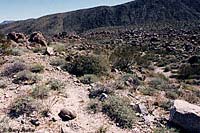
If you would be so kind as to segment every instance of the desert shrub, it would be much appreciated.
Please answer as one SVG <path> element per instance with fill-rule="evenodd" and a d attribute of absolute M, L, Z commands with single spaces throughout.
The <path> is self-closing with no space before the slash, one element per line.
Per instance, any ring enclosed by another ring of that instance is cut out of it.
<path fill-rule="evenodd" d="M 38 63 L 34 64 L 33 64 L 30 69 L 31 72 L 36 73 L 40 73 L 44 72 L 44 66 Z"/>
<path fill-rule="evenodd" d="M 132 108 L 131 108 L 128 100 L 124 98 L 121 98 L 117 96 L 110 96 L 109 98 L 104 101 L 102 107 L 103 105 L 102 111 L 106 114 L 113 120 L 117 123 L 119 124 L 117 125 L 123 128 L 132 128 L 132 126 L 136 118 L 135 113 Z"/>
<path fill-rule="evenodd" d="M 104 85 L 98 85 L 100 86 L 96 86 L 91 89 L 89 95 L 90 98 L 96 98 L 102 96 L 100 95 L 104 93 L 109 95 L 114 93 L 114 90 L 108 87 L 102 86 Z"/>
<path fill-rule="evenodd" d="M 122 71 L 129 72 L 132 65 L 136 64 L 145 68 L 149 68 L 149 67 L 151 63 L 152 58 L 153 58 L 152 54 L 148 54 L 148 53 L 145 55 L 144 56 L 140 53 L 141 49 L 135 46 L 125 45 L 127 46 L 120 46 L 115 49 L 111 54 L 109 59 L 112 63 L 113 68 L 115 68 Z"/>
<path fill-rule="evenodd" d="M 63 67 L 64 70 L 68 71 L 68 72 L 77 76 L 82 76 L 86 74 L 90 74 L 101 75 L 106 74 L 109 70 L 109 63 L 107 59 L 105 58 L 107 57 L 92 55 L 84 56 L 86 55 L 82 55 L 80 56 L 75 59 L 70 63 L 65 64 Z"/>
<path fill-rule="evenodd" d="M 200 75 L 200 64 L 192 64 L 194 65 L 188 64 L 183 64 L 179 67 L 178 72 L 180 80 L 181 79 L 186 79 L 194 77 L 197 75 Z"/>
<path fill-rule="evenodd" d="M 57 43 L 53 46 L 55 52 L 62 53 L 62 52 L 66 52 L 66 48 L 65 44 Z"/>
<path fill-rule="evenodd" d="M 4 58 L 0 58 L 0 65 L 2 65 L 7 62 L 6 61 Z"/>
<path fill-rule="evenodd" d="M 153 95 L 158 91 L 156 89 L 149 87 L 142 87 L 138 90 L 144 95 L 154 96 Z"/>
<path fill-rule="evenodd" d="M 21 49 L 17 48 L 12 48 L 11 51 L 11 55 L 16 56 L 21 56 L 23 52 Z"/>
<path fill-rule="evenodd" d="M 124 71 L 129 71 L 130 67 L 135 63 L 134 61 L 135 55 L 136 57 L 136 52 L 137 52 L 136 48 L 135 48 L 131 46 L 120 46 L 122 47 L 117 47 L 111 54 L 109 59 L 112 63 L 112 66 L 117 69 Z"/>
<path fill-rule="evenodd" d="M 200 98 L 198 94 L 199 93 L 195 93 L 190 91 L 185 91 L 187 92 L 182 92 L 180 96 L 180 98 L 185 99 L 183 100 L 190 102 L 188 103 L 196 104 L 200 104 Z"/>
<path fill-rule="evenodd" d="M 153 133 L 179 133 L 179 130 L 174 128 L 164 127 L 157 127 L 159 128 L 154 129 Z"/>
<path fill-rule="evenodd" d="M 13 83 L 20 84 L 30 85 L 36 83 L 38 79 L 38 77 L 29 71 L 25 70 L 23 71 L 22 71 L 16 74 L 16 76 L 13 81 Z"/>
<path fill-rule="evenodd" d="M 89 103 L 87 109 L 90 111 L 88 112 L 96 113 L 101 111 L 102 109 L 102 103 L 100 101 L 96 100 L 91 100 L 93 101 L 89 101 L 91 102 Z"/>
<path fill-rule="evenodd" d="M 6 76 L 12 76 L 17 73 L 26 69 L 26 65 L 20 62 L 17 62 L 5 68 L 1 74 L 1 75 Z"/>
<path fill-rule="evenodd" d="M 160 107 L 168 111 L 169 111 L 172 106 L 173 106 L 173 102 L 171 100 L 167 100 L 165 101 L 161 101 L 163 102 L 159 103 L 159 107 Z"/>
<path fill-rule="evenodd" d="M 82 76 L 79 78 L 81 82 L 81 83 L 85 84 L 89 84 L 94 83 L 98 81 L 98 77 L 95 75 L 91 74 L 87 74 L 83 76 Z"/>
<path fill-rule="evenodd" d="M 135 74 L 127 74 L 123 75 L 119 80 L 117 80 L 115 84 L 116 84 L 116 88 L 119 89 L 125 89 L 129 87 L 134 87 L 134 88 L 140 85 L 141 84 L 139 79 L 138 78 Z"/>
<path fill-rule="evenodd" d="M 51 79 L 48 83 L 49 86 L 51 90 L 60 91 L 64 89 L 65 88 L 65 84 L 61 81 L 57 79 Z"/>
<path fill-rule="evenodd" d="M 176 90 L 168 90 L 170 91 L 166 91 L 166 97 L 170 99 L 174 99 L 174 100 L 178 98 L 179 96 L 179 92 Z"/>
<path fill-rule="evenodd" d="M 46 99 L 48 97 L 50 89 L 45 85 L 39 85 L 35 87 L 34 87 L 31 93 L 31 96 L 35 99 L 39 98 L 40 99 Z"/>
<path fill-rule="evenodd" d="M 34 112 L 32 111 L 38 111 L 38 107 L 35 102 L 31 97 L 27 96 L 21 96 L 17 98 L 13 101 L 15 102 L 12 102 L 9 108 L 9 110 L 8 115 L 12 118 L 17 118 L 22 115 L 26 114 L 28 116 L 32 113 Z"/>
<path fill-rule="evenodd" d="M 171 71 L 171 67 L 170 66 L 167 66 L 164 68 L 164 72 L 168 72 Z"/>
<path fill-rule="evenodd" d="M 154 78 L 149 82 L 149 86 L 152 88 L 159 90 L 169 90 L 169 85 L 168 81 L 164 80 L 163 78 L 157 77 L 155 78 Z"/>
<path fill-rule="evenodd" d="M 0 81 L 0 87 L 1 89 L 5 89 L 7 86 L 5 82 L 1 80 Z"/>
<path fill-rule="evenodd" d="M 51 59 L 50 65 L 55 66 L 61 66 L 65 64 L 67 62 L 63 59 L 61 58 L 57 58 L 52 60 Z"/>
<path fill-rule="evenodd" d="M 103 126 L 99 127 L 99 129 L 94 133 L 106 133 L 108 129 L 108 127 L 104 126 Z"/>
<path fill-rule="evenodd" d="M 46 48 L 44 47 L 35 47 L 32 49 L 34 53 L 40 53 L 44 54 L 46 52 Z"/>
<path fill-rule="evenodd" d="M 10 55 L 11 53 L 11 49 L 12 51 L 11 46 L 11 42 L 6 40 L 0 40 L 0 53 L 3 55 Z"/>

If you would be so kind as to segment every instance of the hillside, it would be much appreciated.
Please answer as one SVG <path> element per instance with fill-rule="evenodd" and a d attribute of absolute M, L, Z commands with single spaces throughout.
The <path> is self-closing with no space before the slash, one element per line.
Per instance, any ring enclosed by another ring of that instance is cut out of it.
<path fill-rule="evenodd" d="M 46 16 L 36 19 L 30 19 L 28 20 L 15 22 L 10 24 L 0 25 L 0 31 L 3 33 L 7 33 L 13 31 L 28 33 L 35 31 L 40 31 L 47 35 L 53 35 L 65 31 L 72 31 L 81 32 L 96 28 L 102 27 L 115 26 L 138 25 L 156 23 L 162 23 L 185 22 L 192 22 L 200 20 L 200 0 L 136 0 L 131 2 L 111 7 L 107 6 L 104 6 L 87 9 L 80 10 L 64 13 L 55 14 Z"/>

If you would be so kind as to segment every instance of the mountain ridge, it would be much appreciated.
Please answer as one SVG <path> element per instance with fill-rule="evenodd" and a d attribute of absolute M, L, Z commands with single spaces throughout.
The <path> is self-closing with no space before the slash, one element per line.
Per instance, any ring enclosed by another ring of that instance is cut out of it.
<path fill-rule="evenodd" d="M 102 27 L 117 26 L 122 26 L 135 25 L 157 23 L 163 23 L 180 22 L 184 21 L 187 22 L 200 21 L 200 6 L 200 1 L 196 0 L 136 0 L 124 4 L 113 6 L 102 6 L 85 9 L 81 9 L 74 11 L 68 12 L 49 15 L 41 17 L 37 19 L 32 19 L 14 22 L 14 23 L 2 25 L 0 27 L 0 31 L 5 34 L 14 31 L 19 32 L 30 33 L 34 31 L 40 31 L 47 35 L 53 35 L 62 32 L 71 32 L 69 31 L 83 32 L 88 30 Z"/>

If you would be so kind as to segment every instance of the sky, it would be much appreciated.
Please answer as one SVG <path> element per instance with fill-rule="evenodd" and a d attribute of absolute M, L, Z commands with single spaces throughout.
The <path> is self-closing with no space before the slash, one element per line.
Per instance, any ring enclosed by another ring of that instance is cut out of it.
<path fill-rule="evenodd" d="M 64 12 L 87 8 L 104 5 L 108 5 L 110 6 L 120 4 L 131 1 L 132 0 L 0 0 L 0 22 L 7 20 L 23 20 L 31 18 L 37 18 L 46 15 L 51 14 Z"/>

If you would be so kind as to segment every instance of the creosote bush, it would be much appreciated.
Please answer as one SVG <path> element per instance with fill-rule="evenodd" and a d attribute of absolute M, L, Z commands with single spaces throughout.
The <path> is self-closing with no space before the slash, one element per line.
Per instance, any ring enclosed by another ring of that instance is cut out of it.
<path fill-rule="evenodd" d="M 44 72 L 44 66 L 38 63 L 34 64 L 33 64 L 30 69 L 31 72 L 36 73 L 40 73 Z"/>
<path fill-rule="evenodd" d="M 92 55 L 82 55 L 80 56 L 79 56 L 71 62 L 64 65 L 63 68 L 65 70 L 72 74 L 76 75 L 77 76 L 82 76 L 86 74 L 90 74 L 101 75 L 106 74 L 109 70 L 109 62 L 106 57 L 102 56 Z"/>
<path fill-rule="evenodd" d="M 117 125 L 123 128 L 132 128 L 132 126 L 136 118 L 135 112 L 133 110 L 130 106 L 130 104 L 128 100 L 124 98 L 118 97 L 120 96 L 113 96 L 115 95 L 111 96 L 102 103 L 103 109 L 102 107 L 102 111 L 106 114 L 113 120 L 120 125 Z"/>

